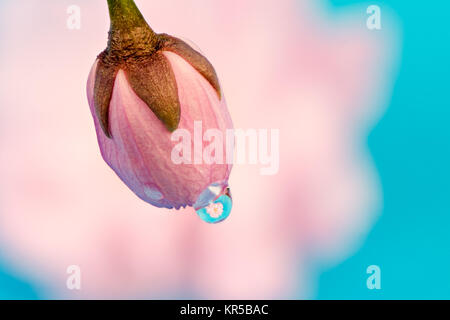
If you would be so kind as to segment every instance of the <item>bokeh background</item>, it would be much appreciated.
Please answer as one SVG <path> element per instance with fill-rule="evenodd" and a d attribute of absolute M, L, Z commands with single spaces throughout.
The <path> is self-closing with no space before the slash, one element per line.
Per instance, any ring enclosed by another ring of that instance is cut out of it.
<path fill-rule="evenodd" d="M 424 4 L 395 1 L 376 1 L 381 5 L 386 5 L 393 9 L 402 25 L 403 43 L 400 66 L 389 107 L 381 120 L 369 135 L 368 143 L 383 185 L 384 202 L 382 214 L 359 251 L 355 255 L 336 267 L 325 271 L 321 276 L 319 298 L 408 299 L 450 299 L 450 277 L 447 271 L 450 267 L 450 236 L 446 229 L 450 222 L 449 182 L 450 174 L 449 164 L 450 156 L 448 152 L 450 129 L 446 121 L 450 115 L 449 103 L 447 97 L 449 82 L 446 75 L 450 67 L 450 32 L 445 23 L 445 14 L 450 8 L 450 3 L 435 1 Z M 360 266 L 375 261 L 384 270 L 382 291 L 369 291 L 362 285 L 348 285 L 361 282 Z M 331 1 L 336 9 L 360 2 L 359 1 Z"/>
<path fill-rule="evenodd" d="M 282 136 L 280 174 L 268 182 L 248 168 L 234 168 L 231 181 L 236 204 L 229 221 L 215 230 L 202 225 L 192 212 L 177 213 L 169 217 L 142 204 L 119 183 L 99 157 L 84 91 L 88 70 L 95 56 L 104 46 L 108 20 L 103 1 L 34 1 L 0 0 L 0 89 L 2 180 L 0 187 L 0 299 L 27 299 L 111 297 L 130 298 L 227 297 L 338 299 L 383 299 L 450 298 L 449 208 L 450 176 L 448 83 L 450 36 L 445 17 L 450 8 L 444 1 L 431 1 L 423 4 L 401 1 L 287 0 L 276 6 L 268 1 L 185 1 L 183 7 L 173 0 L 164 7 L 136 1 L 154 29 L 191 38 L 211 58 L 221 78 L 236 127 L 247 128 L 279 128 L 290 134 Z M 65 265 L 81 263 L 87 293 L 72 293 L 65 290 Z M 382 31 L 367 31 L 365 9 L 374 3 L 382 9 Z M 70 31 L 65 27 L 67 7 L 72 4 L 82 7 L 82 30 Z M 366 289 L 366 267 L 377 264 L 381 269 L 381 290 Z M 41 177 L 54 170 L 65 182 L 55 186 Z M 151 273 L 172 266 L 155 288 Z M 160 236 L 146 238 L 145 224 L 162 231 Z M 78 168 L 60 166 L 54 157 L 62 153 L 61 159 Z M 108 184 L 114 202 L 98 190 Z M 265 117 L 254 113 L 255 105 L 265 110 Z M 102 257 L 103 249 L 111 248 L 113 257 Z M 120 284 L 111 288 L 107 277 L 113 277 Z M 209 254 L 216 249 L 224 251 L 227 256 Z M 247 68 L 248 72 L 236 78 L 236 71 Z M 297 141 L 297 131 L 309 137 Z M 243 47 L 245 51 L 237 54 L 234 45 Z M 213 41 L 205 40 L 214 34 L 221 36 Z M 111 271 L 101 271 L 111 265 L 118 266 Z M 269 80 L 253 83 L 254 77 Z M 286 112 L 287 121 L 276 108 Z M 261 279 L 250 278 L 260 272 Z M 241 246 L 246 250 L 227 248 Z M 158 6 L 158 15 L 151 13 Z M 213 259 L 222 264 L 210 264 Z"/>

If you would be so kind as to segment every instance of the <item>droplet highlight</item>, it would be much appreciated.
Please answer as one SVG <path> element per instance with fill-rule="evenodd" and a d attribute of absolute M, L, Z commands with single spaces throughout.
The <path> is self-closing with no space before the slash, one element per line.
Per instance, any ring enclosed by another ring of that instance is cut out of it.
<path fill-rule="evenodd" d="M 205 207 L 212 203 L 212 202 L 218 198 L 226 187 L 223 183 L 219 182 L 215 182 L 210 185 L 202 192 L 193 206 L 195 210 L 197 210 Z"/>

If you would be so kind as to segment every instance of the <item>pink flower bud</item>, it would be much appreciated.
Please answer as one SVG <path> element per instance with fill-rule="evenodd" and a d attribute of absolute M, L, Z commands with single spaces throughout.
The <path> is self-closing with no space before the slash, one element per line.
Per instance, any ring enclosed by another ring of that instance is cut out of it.
<path fill-rule="evenodd" d="M 226 138 L 227 129 L 232 129 L 232 122 L 213 67 L 201 54 L 179 39 L 163 34 L 156 34 L 148 26 L 132 0 L 108 0 L 111 19 L 111 28 L 108 48 L 100 54 L 90 73 L 87 85 L 87 93 L 90 109 L 93 117 L 101 153 L 105 161 L 128 187 L 141 199 L 157 207 L 174 208 L 193 206 L 197 209 L 203 208 L 217 200 L 222 194 L 228 194 L 228 179 L 232 165 L 225 160 L 212 163 L 194 163 L 187 154 L 182 154 L 186 161 L 180 163 L 172 159 L 173 150 L 180 142 L 172 138 L 172 134 L 178 130 L 188 132 L 192 141 L 188 142 L 192 149 L 192 160 L 196 151 L 194 137 L 200 135 L 202 151 L 212 142 L 203 140 L 203 135 L 209 129 L 216 129 Z M 194 132 L 194 124 L 201 122 L 201 132 Z M 223 155 L 226 151 L 226 139 L 222 139 Z"/>

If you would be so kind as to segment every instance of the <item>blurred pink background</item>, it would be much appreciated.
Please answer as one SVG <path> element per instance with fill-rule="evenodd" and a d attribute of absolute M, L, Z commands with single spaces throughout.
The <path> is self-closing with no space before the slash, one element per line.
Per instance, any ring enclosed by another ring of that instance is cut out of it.
<path fill-rule="evenodd" d="M 229 298 L 314 298 L 318 265 L 338 263 L 361 245 L 381 206 L 381 193 L 376 172 L 366 149 L 367 133 L 384 111 L 391 87 L 390 78 L 397 52 L 391 33 L 370 31 L 365 26 L 366 12 L 363 6 L 336 16 L 328 13 L 325 1 L 187 0 L 135 1 L 154 30 L 186 38 L 196 43 L 217 69 L 236 129 L 280 129 L 280 171 L 274 176 L 260 176 L 260 165 L 235 165 L 230 178 L 234 207 L 230 217 L 219 225 L 208 225 L 199 219 L 192 208 L 178 211 L 155 208 L 139 200 L 101 159 L 85 92 L 88 73 L 97 55 L 105 48 L 109 23 L 106 1 L 57 1 L 17 0 L 5 3 L 0 13 L 0 70 L 1 154 L 0 161 L 0 245 L 11 265 L 37 284 L 49 298 L 166 298 L 170 297 Z M 80 265 L 82 274 L 82 290 L 73 292 L 66 288 L 67 268 L 71 265 Z M 69 30 L 66 25 L 68 7 L 74 4 L 81 7 L 81 30 Z M 384 23 L 394 23 L 385 17 Z"/>

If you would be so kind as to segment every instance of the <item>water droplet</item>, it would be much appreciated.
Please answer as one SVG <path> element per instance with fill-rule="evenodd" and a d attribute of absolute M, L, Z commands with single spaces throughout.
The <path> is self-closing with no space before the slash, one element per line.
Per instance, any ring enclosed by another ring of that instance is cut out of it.
<path fill-rule="evenodd" d="M 220 196 L 215 200 L 211 202 L 206 206 L 196 211 L 200 218 L 204 221 L 208 223 L 217 223 L 222 221 L 226 219 L 230 215 L 232 207 L 232 201 L 230 191 L 227 187 Z"/>
<path fill-rule="evenodd" d="M 154 201 L 158 201 L 162 199 L 163 197 L 162 193 L 157 190 L 158 189 L 147 187 L 145 187 L 144 190 L 145 195 L 150 198 L 150 199 Z"/>
<path fill-rule="evenodd" d="M 223 183 L 219 182 L 215 182 L 208 186 L 200 195 L 193 206 L 195 210 L 197 210 L 203 208 L 207 206 L 219 197 L 222 192 L 225 188 L 226 187 Z"/>

